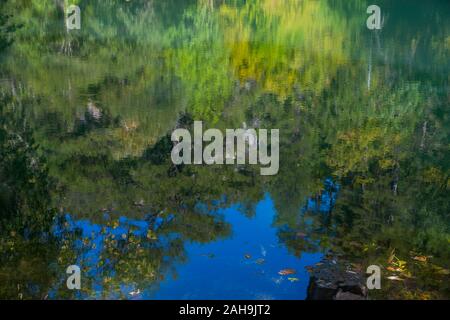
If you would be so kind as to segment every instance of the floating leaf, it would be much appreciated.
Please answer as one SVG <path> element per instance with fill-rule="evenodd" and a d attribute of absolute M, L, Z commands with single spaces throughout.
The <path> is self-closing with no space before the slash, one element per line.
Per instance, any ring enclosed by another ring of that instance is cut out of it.
<path fill-rule="evenodd" d="M 402 279 L 397 276 L 391 276 L 387 277 L 387 279 L 397 281 L 402 281 L 405 279 Z"/>
<path fill-rule="evenodd" d="M 406 261 L 400 260 L 398 258 L 397 264 L 400 268 L 404 268 L 406 265 Z"/>
<path fill-rule="evenodd" d="M 428 257 L 426 256 L 415 256 L 411 259 L 421 262 L 427 262 Z"/>
<path fill-rule="evenodd" d="M 402 272 L 403 270 L 399 268 L 391 267 L 393 266 L 389 266 L 386 268 L 388 271 L 395 272 Z"/>
<path fill-rule="evenodd" d="M 281 270 L 277 273 L 280 275 L 286 275 L 295 274 L 296 272 L 296 270 L 294 269 L 284 269 L 282 270 Z"/>
<path fill-rule="evenodd" d="M 147 238 L 152 240 L 156 240 L 157 239 L 157 235 L 151 230 L 148 230 L 147 234 Z"/>

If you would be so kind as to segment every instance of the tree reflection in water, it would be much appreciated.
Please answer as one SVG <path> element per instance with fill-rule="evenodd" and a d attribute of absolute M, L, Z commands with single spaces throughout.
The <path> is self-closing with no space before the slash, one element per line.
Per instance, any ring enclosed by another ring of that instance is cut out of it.
<path fill-rule="evenodd" d="M 273 225 L 280 243 L 294 256 L 331 250 L 362 270 L 375 263 L 383 268 L 382 290 L 369 293 L 375 298 L 448 298 L 449 180 L 449 92 L 449 2 L 381 1 L 377 3 L 388 17 L 381 32 L 365 29 L 367 1 L 273 1 L 269 0 L 241 1 L 78 1 L 83 13 L 83 29 L 68 34 L 62 25 L 61 0 L 19 1 L 0 3 L 0 65 L 0 297 L 5 298 L 129 298 L 129 292 L 154 290 L 179 262 L 188 262 L 186 244 L 219 242 L 231 237 L 234 227 L 216 212 L 239 204 L 242 216 L 255 219 L 258 205 L 268 193 L 273 202 Z M 253 166 L 173 166 L 170 160 L 170 134 L 174 128 L 191 126 L 193 120 L 203 120 L 206 127 L 236 128 L 245 122 L 251 128 L 280 128 L 280 171 L 275 177 L 261 177 Z M 75 294 L 64 289 L 65 268 L 78 261 L 89 275 L 87 287 Z M 72 48 L 70 56 L 63 49 L 69 42 Z"/>

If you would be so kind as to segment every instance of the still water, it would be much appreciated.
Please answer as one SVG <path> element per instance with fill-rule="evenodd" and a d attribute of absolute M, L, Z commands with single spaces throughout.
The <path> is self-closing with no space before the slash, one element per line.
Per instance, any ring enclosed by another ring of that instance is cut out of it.
<path fill-rule="evenodd" d="M 189 264 L 177 266 L 179 275 L 177 280 L 169 280 L 162 283 L 156 297 L 162 299 L 305 299 L 309 276 L 305 267 L 319 262 L 322 257 L 322 253 L 306 253 L 300 257 L 293 255 L 284 245 L 280 244 L 277 235 L 277 229 L 272 226 L 275 213 L 272 200 L 268 196 L 257 204 L 255 216 L 251 218 L 246 217 L 241 214 L 238 206 L 232 207 L 221 212 L 225 217 L 225 221 L 232 225 L 232 235 L 225 240 L 203 245 L 195 244 L 189 244 L 186 248 Z M 293 268 L 298 272 L 291 276 L 282 276 L 277 273 L 284 268 Z"/>
<path fill-rule="evenodd" d="M 76 249 L 84 249 L 77 257 L 76 264 L 87 268 L 86 273 L 92 281 L 93 293 L 89 298 L 112 298 L 127 297 L 131 299 L 305 299 L 309 276 L 305 267 L 319 262 L 323 255 L 319 253 L 306 253 L 300 257 L 296 256 L 280 243 L 277 234 L 277 229 L 273 227 L 275 212 L 272 201 L 268 195 L 256 207 L 255 215 L 251 217 L 243 216 L 238 205 L 212 213 L 223 218 L 223 222 L 231 226 L 231 235 L 225 239 L 201 244 L 194 242 L 185 242 L 184 249 L 185 261 L 177 261 L 163 274 L 163 278 L 158 285 L 140 289 L 133 285 L 125 283 L 120 285 L 120 292 L 104 292 L 103 275 L 105 268 L 99 266 L 105 246 L 105 240 L 112 235 L 120 239 L 124 233 L 127 237 L 131 233 L 138 237 L 146 237 L 150 225 L 144 220 L 133 220 L 123 217 L 119 217 L 119 225 L 115 228 L 104 228 L 87 220 L 73 221 L 70 216 L 65 217 L 70 224 L 62 229 L 54 230 L 55 235 L 61 237 L 70 231 L 79 230 L 83 238 L 88 239 L 88 246 L 80 241 L 75 244 Z M 279 271 L 287 268 L 296 270 L 295 276 L 280 275 Z M 52 292 L 49 298 L 57 298 L 57 292 Z M 105 215 L 105 221 L 110 218 Z"/>
<path fill-rule="evenodd" d="M 76 1 L 81 13 L 81 30 L 65 30 L 63 0 L 7 0 L 0 3 L 0 299 L 306 299 L 311 281 L 311 268 L 329 260 L 351 266 L 352 271 L 363 276 L 368 265 L 379 265 L 382 272 L 382 289 L 369 292 L 369 298 L 420 299 L 449 299 L 450 225 L 450 136 L 449 109 L 450 3 L 446 1 L 378 1 L 382 15 L 382 30 L 369 30 L 366 26 L 368 1 L 304 0 L 254 0 Z M 261 177 L 258 165 L 174 165 L 171 160 L 171 134 L 175 128 L 191 128 L 195 120 L 203 121 L 205 128 L 263 128 L 280 130 L 279 174 Z M 81 290 L 69 290 L 66 285 L 68 265 L 77 265 L 82 269 Z"/>

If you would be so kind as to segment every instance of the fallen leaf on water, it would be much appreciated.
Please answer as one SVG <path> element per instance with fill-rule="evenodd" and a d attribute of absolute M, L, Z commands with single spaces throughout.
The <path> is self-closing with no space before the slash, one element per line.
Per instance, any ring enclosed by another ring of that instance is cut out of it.
<path fill-rule="evenodd" d="M 406 263 L 407 265 L 406 261 L 398 259 L 397 257 L 396 260 L 397 261 L 392 262 L 392 265 L 396 266 L 401 269 L 402 269 L 402 270 L 406 268 Z"/>
<path fill-rule="evenodd" d="M 395 272 L 402 272 L 403 270 L 399 268 L 391 267 L 393 266 L 389 266 L 386 268 L 388 271 Z"/>
<path fill-rule="evenodd" d="M 282 270 L 281 270 L 277 273 L 280 275 L 286 275 L 295 274 L 296 272 L 296 270 L 294 269 L 284 269 Z"/>
<path fill-rule="evenodd" d="M 151 230 L 148 230 L 147 234 L 147 238 L 152 240 L 156 240 L 157 238 L 156 234 Z"/>
<path fill-rule="evenodd" d="M 299 278 L 291 277 L 290 277 L 287 279 L 291 282 L 295 282 L 299 281 Z"/>
<path fill-rule="evenodd" d="M 415 256 L 411 259 L 422 262 L 426 262 L 428 258 L 427 256 Z"/>
<path fill-rule="evenodd" d="M 397 281 L 402 281 L 404 280 L 396 276 L 390 276 L 388 277 L 387 278 L 387 279 Z"/>

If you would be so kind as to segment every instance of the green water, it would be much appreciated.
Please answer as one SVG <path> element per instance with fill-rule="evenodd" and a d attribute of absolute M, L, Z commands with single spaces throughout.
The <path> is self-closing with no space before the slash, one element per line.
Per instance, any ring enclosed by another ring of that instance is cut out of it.
<path fill-rule="evenodd" d="M 206 244 L 231 238 L 233 226 L 213 213 L 239 203 L 242 216 L 254 218 L 257 205 L 269 194 L 275 210 L 272 224 L 280 245 L 295 257 L 332 250 L 360 271 L 373 264 L 382 266 L 383 289 L 369 292 L 371 298 L 421 299 L 449 297 L 450 189 L 450 59 L 450 3 L 446 1 L 378 1 L 383 17 L 382 30 L 368 30 L 366 25 L 368 1 L 233 0 L 164 1 L 74 0 L 81 8 L 81 29 L 68 32 L 64 26 L 63 0 L 6 0 L 0 6 L 0 298 L 93 298 L 98 290 L 106 297 L 128 298 L 111 294 L 126 285 L 143 290 L 160 283 L 178 260 L 190 265 L 183 248 L 191 243 Z M 258 166 L 173 166 L 170 157 L 170 135 L 175 127 L 189 125 L 192 120 L 202 120 L 207 127 L 223 129 L 247 127 L 280 129 L 280 170 L 276 176 L 260 176 Z M 102 288 L 84 288 L 81 294 L 65 289 L 65 270 L 90 243 L 81 232 L 54 235 L 55 224 L 71 228 L 65 216 L 105 227 L 99 232 L 109 234 L 97 267 L 105 265 Z M 146 236 L 114 238 L 108 228 L 120 228 L 119 216 L 147 223 Z M 319 208 L 327 192 L 326 181 L 331 181 L 340 187 L 334 204 Z"/>

